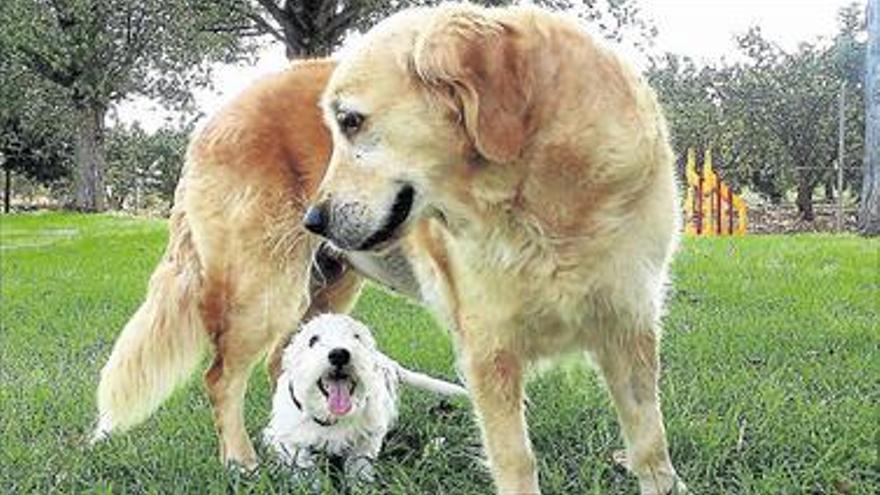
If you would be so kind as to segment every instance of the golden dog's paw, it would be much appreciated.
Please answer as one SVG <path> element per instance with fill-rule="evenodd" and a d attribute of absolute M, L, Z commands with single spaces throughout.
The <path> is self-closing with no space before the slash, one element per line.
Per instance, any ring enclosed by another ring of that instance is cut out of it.
<path fill-rule="evenodd" d="M 640 491 L 641 495 L 686 495 L 691 493 L 688 489 L 686 485 L 672 469 L 672 474 L 658 475 L 651 476 L 649 480 L 640 480 Z M 611 457 L 615 465 L 622 469 L 634 474 L 631 464 L 626 450 L 621 449 L 612 452 Z"/>
<path fill-rule="evenodd" d="M 628 457 L 626 450 L 623 449 L 612 452 L 611 457 L 615 465 L 625 470 L 625 471 L 632 472 Z"/>
<path fill-rule="evenodd" d="M 249 477 L 253 475 L 257 472 L 259 465 L 256 456 L 238 459 L 238 458 L 227 457 L 224 462 L 227 470 L 240 476 Z"/>
<path fill-rule="evenodd" d="M 683 481 L 676 475 L 663 481 L 655 478 L 647 482 L 640 481 L 640 491 L 641 495 L 689 495 L 690 493 Z"/>

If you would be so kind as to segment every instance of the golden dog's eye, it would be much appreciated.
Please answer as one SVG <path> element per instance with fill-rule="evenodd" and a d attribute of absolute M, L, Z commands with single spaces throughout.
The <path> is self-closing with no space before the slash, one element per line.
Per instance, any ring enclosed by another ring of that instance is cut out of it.
<path fill-rule="evenodd" d="M 308 345 L 309 347 L 313 347 L 319 340 L 319 338 L 317 335 L 313 335 L 309 340 Z"/>
<path fill-rule="evenodd" d="M 337 122 L 341 130 L 346 136 L 350 136 L 357 132 L 361 127 L 364 121 L 364 115 L 353 111 L 346 111 L 337 113 Z"/>

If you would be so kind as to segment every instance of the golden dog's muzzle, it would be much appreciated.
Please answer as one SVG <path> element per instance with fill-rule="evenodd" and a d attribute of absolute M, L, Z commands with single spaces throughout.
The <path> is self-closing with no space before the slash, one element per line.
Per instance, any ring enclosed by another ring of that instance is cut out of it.
<path fill-rule="evenodd" d="M 344 202 L 336 200 L 326 200 L 310 206 L 303 217 L 303 225 L 308 231 L 328 239 L 338 248 L 351 251 L 368 251 L 381 249 L 395 240 L 412 211 L 416 194 L 414 187 L 409 184 L 402 184 L 386 214 L 375 215 L 368 206 L 359 202 Z"/>

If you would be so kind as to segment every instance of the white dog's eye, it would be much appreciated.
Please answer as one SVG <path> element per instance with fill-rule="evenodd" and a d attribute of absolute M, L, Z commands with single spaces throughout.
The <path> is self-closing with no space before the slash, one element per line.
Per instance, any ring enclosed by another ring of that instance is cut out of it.
<path fill-rule="evenodd" d="M 309 340 L 308 345 L 310 348 L 314 346 L 319 340 L 319 338 L 317 335 L 313 335 Z"/>
<path fill-rule="evenodd" d="M 351 136 L 359 130 L 360 130 L 365 118 L 363 114 L 353 111 L 342 111 L 337 113 L 336 118 L 341 131 L 347 136 Z"/>
<path fill-rule="evenodd" d="M 360 335 L 358 334 L 354 334 L 354 338 L 358 340 L 360 340 Z"/>

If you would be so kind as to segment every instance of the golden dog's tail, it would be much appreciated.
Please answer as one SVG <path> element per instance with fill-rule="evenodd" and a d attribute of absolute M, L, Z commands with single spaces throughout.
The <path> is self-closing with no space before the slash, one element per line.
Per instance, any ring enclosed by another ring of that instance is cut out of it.
<path fill-rule="evenodd" d="M 98 424 L 91 441 L 98 441 L 113 433 L 131 428 L 149 417 L 180 383 L 190 376 L 200 362 L 207 340 L 199 310 L 200 272 L 200 261 L 193 244 L 190 228 L 184 213 L 175 208 L 170 221 L 170 238 L 165 254 L 151 277 L 146 299 L 124 328 L 116 341 L 109 359 L 102 371 L 97 393 Z"/>

